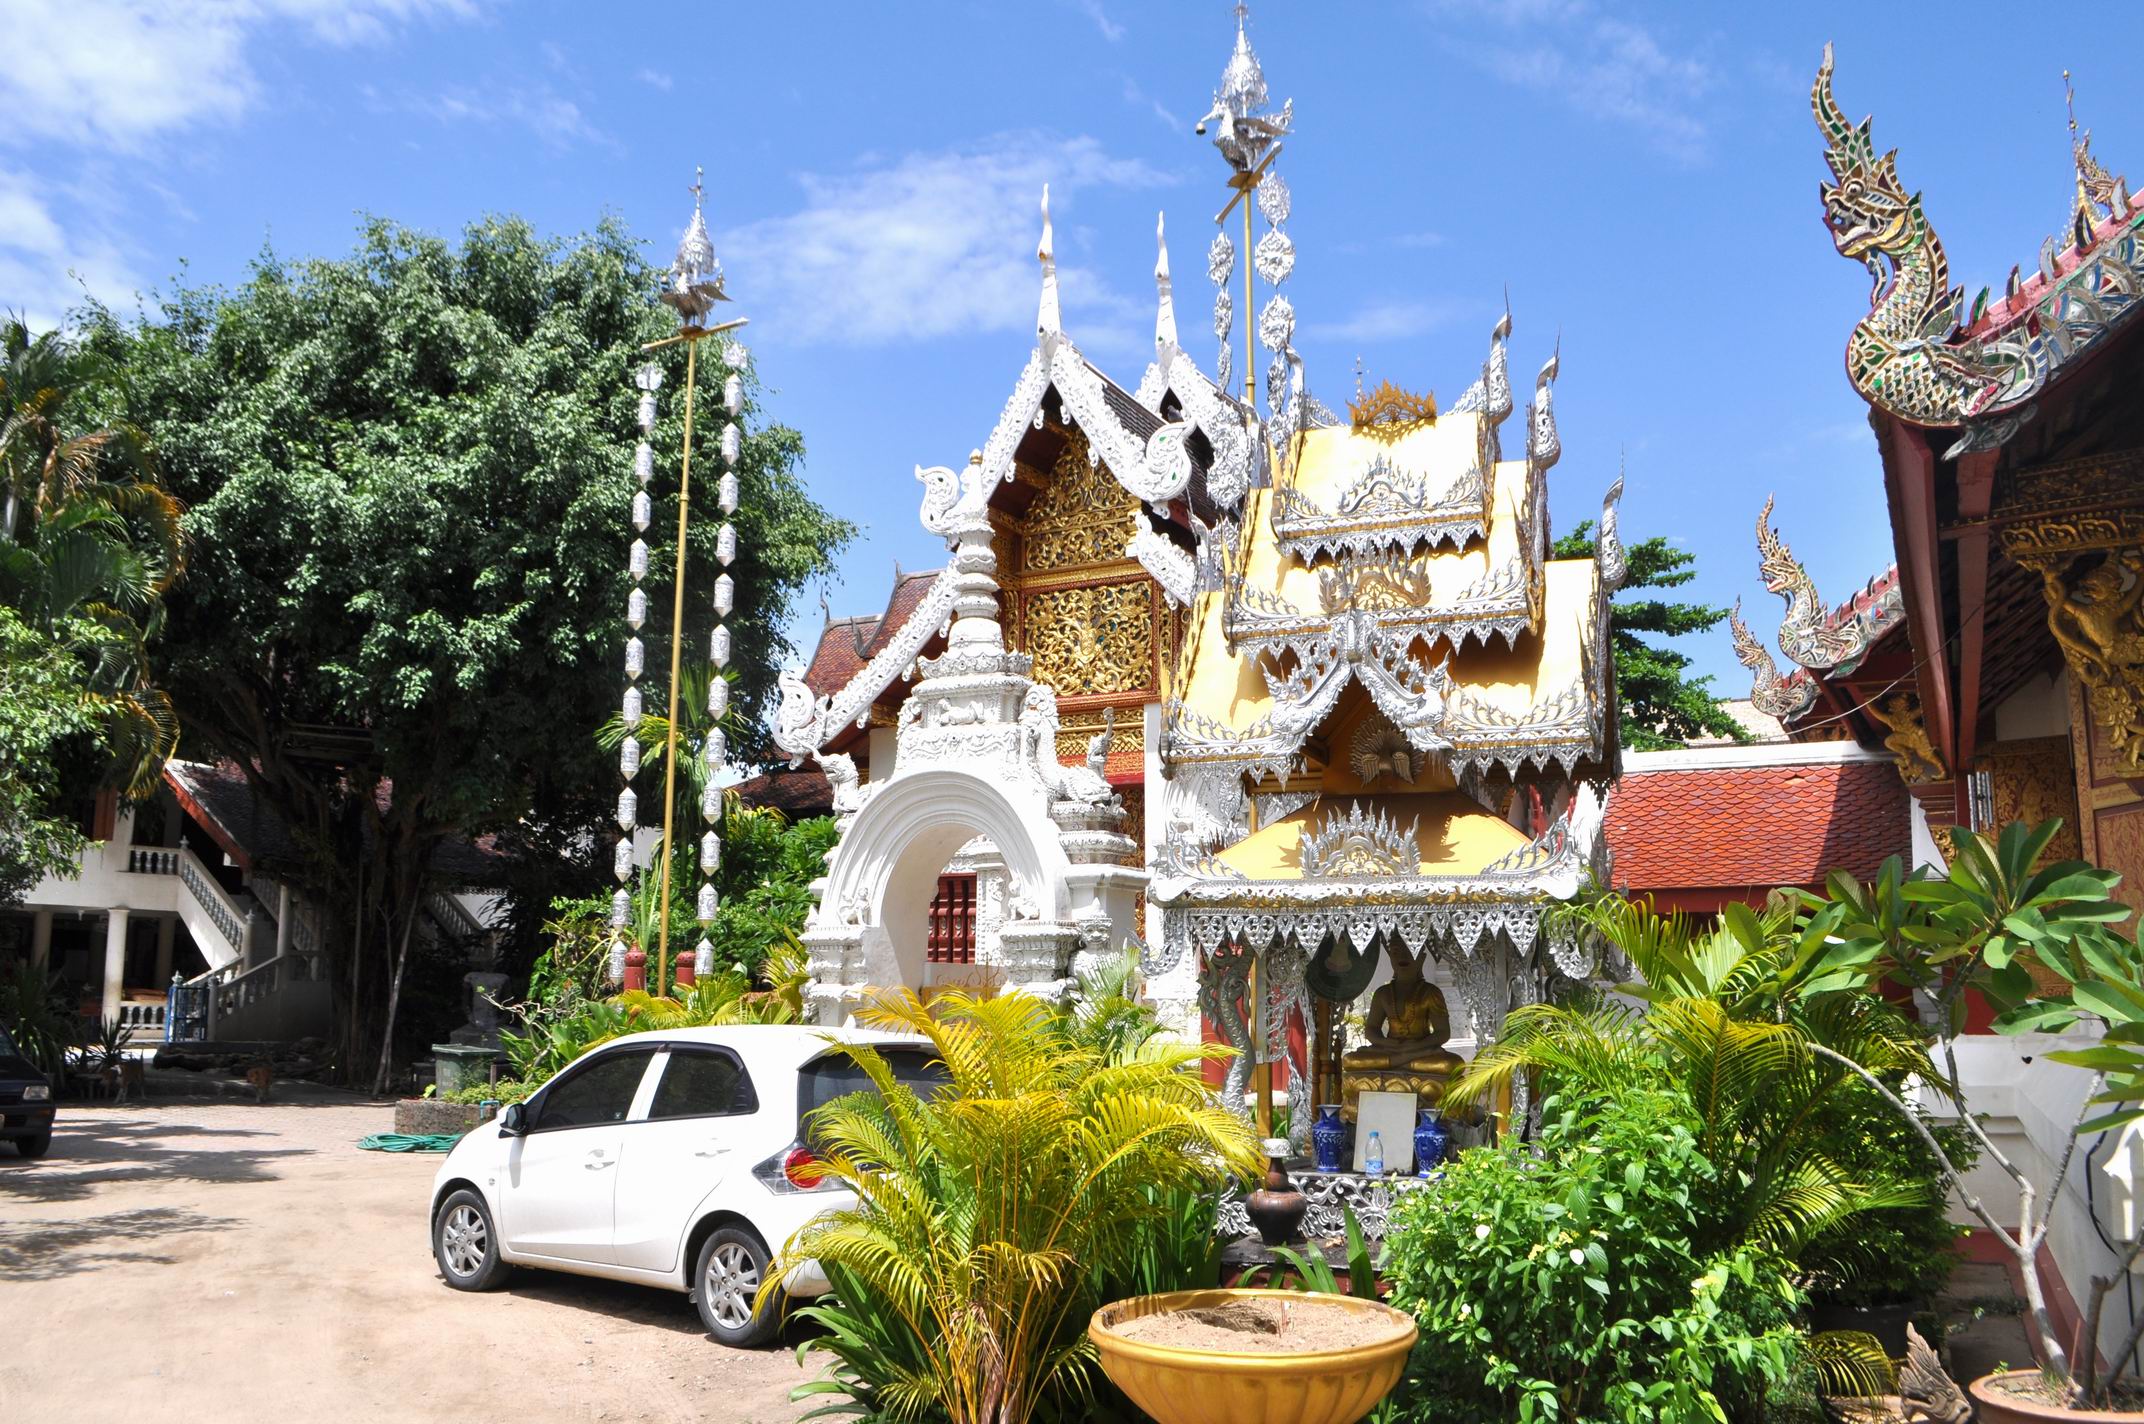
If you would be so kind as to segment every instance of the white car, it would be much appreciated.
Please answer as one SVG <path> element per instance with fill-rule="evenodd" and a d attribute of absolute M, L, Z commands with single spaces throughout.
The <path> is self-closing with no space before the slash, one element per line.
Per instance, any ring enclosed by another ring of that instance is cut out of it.
<path fill-rule="evenodd" d="M 804 1118 L 813 1108 L 871 1085 L 858 1066 L 817 1027 L 741 1026 L 652 1032 L 618 1038 L 582 1056 L 529 1098 L 462 1137 L 439 1168 L 432 1193 L 431 1234 L 435 1259 L 448 1285 L 471 1292 L 495 1288 L 514 1265 L 536 1266 L 688 1291 L 713 1337 L 730 1346 L 762 1343 L 779 1328 L 779 1312 L 753 1313 L 754 1296 L 776 1252 L 797 1229 L 824 1211 L 854 1204 L 854 1194 L 820 1178 L 805 1139 Z M 922 1040 L 881 1033 L 832 1031 L 840 1042 L 876 1045 L 902 1081 L 924 1090 L 944 1080 L 944 1070 Z M 808 1263 L 788 1284 L 789 1296 L 814 1296 L 828 1289 L 824 1274 Z"/>

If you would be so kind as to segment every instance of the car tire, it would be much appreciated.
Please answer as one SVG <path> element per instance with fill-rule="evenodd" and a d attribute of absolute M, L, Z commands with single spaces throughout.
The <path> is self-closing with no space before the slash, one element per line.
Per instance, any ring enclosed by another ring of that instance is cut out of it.
<path fill-rule="evenodd" d="M 465 1187 L 448 1195 L 435 1214 L 432 1231 L 435 1261 L 448 1286 L 462 1291 L 488 1291 L 502 1285 L 511 1270 L 500 1256 L 498 1235 L 493 1217 L 480 1194 Z"/>
<path fill-rule="evenodd" d="M 778 1307 L 756 1312 L 752 1309 L 760 1284 L 767 1276 L 771 1254 L 754 1233 L 739 1227 L 723 1227 L 710 1234 L 701 1247 L 694 1267 L 692 1298 L 707 1330 L 719 1344 L 741 1348 L 761 1345 L 776 1335 L 781 1321 Z"/>
<path fill-rule="evenodd" d="M 15 1139 L 15 1144 L 21 1157 L 25 1159 L 37 1159 L 45 1156 L 50 1146 L 52 1133 L 48 1130 L 39 1134 Z"/>

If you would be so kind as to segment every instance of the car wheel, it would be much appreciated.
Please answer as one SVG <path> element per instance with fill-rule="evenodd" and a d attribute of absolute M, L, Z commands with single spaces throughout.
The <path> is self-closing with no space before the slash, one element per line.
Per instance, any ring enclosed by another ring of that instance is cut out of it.
<path fill-rule="evenodd" d="M 771 1338 L 780 1327 L 779 1310 L 772 1309 L 754 1314 L 753 1304 L 771 1263 L 768 1251 L 751 1231 L 726 1226 L 712 1233 L 701 1246 L 695 1270 L 693 1298 L 705 1326 L 718 1342 L 735 1347 L 756 1346 Z"/>
<path fill-rule="evenodd" d="M 15 1139 L 15 1144 L 21 1157 L 28 1159 L 42 1158 L 49 1149 L 52 1133 L 48 1130 L 35 1135 Z"/>
<path fill-rule="evenodd" d="M 435 1215 L 433 1230 L 434 1257 L 446 1282 L 455 1289 L 467 1291 L 491 1290 L 502 1284 L 510 1269 L 500 1257 L 498 1238 L 493 1219 L 481 1196 L 471 1189 L 459 1189 L 448 1196 Z"/>

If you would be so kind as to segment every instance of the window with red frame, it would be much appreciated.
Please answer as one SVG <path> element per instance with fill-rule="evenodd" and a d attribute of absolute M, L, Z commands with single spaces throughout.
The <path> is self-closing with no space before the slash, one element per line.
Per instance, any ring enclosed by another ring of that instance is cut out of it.
<path fill-rule="evenodd" d="M 937 892 L 929 907 L 929 929 L 927 941 L 927 960 L 933 963 L 968 964 L 974 961 L 975 938 L 976 876 L 972 874 L 949 874 L 938 877 Z"/>

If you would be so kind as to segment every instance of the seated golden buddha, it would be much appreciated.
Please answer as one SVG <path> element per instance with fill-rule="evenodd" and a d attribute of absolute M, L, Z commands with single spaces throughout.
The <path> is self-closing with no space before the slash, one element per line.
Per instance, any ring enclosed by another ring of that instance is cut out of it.
<path fill-rule="evenodd" d="M 1412 956 L 1396 940 L 1388 945 L 1393 977 L 1373 995 L 1363 1026 L 1367 1044 L 1344 1055 L 1341 1066 L 1343 1116 L 1354 1118 L 1359 1094 L 1364 1091 L 1411 1092 L 1421 1099 L 1420 1106 L 1435 1106 L 1441 1101 L 1446 1083 L 1464 1066 L 1464 1060 L 1444 1047 L 1451 1031 L 1448 1007 L 1441 990 L 1422 976 L 1422 957 Z"/>

